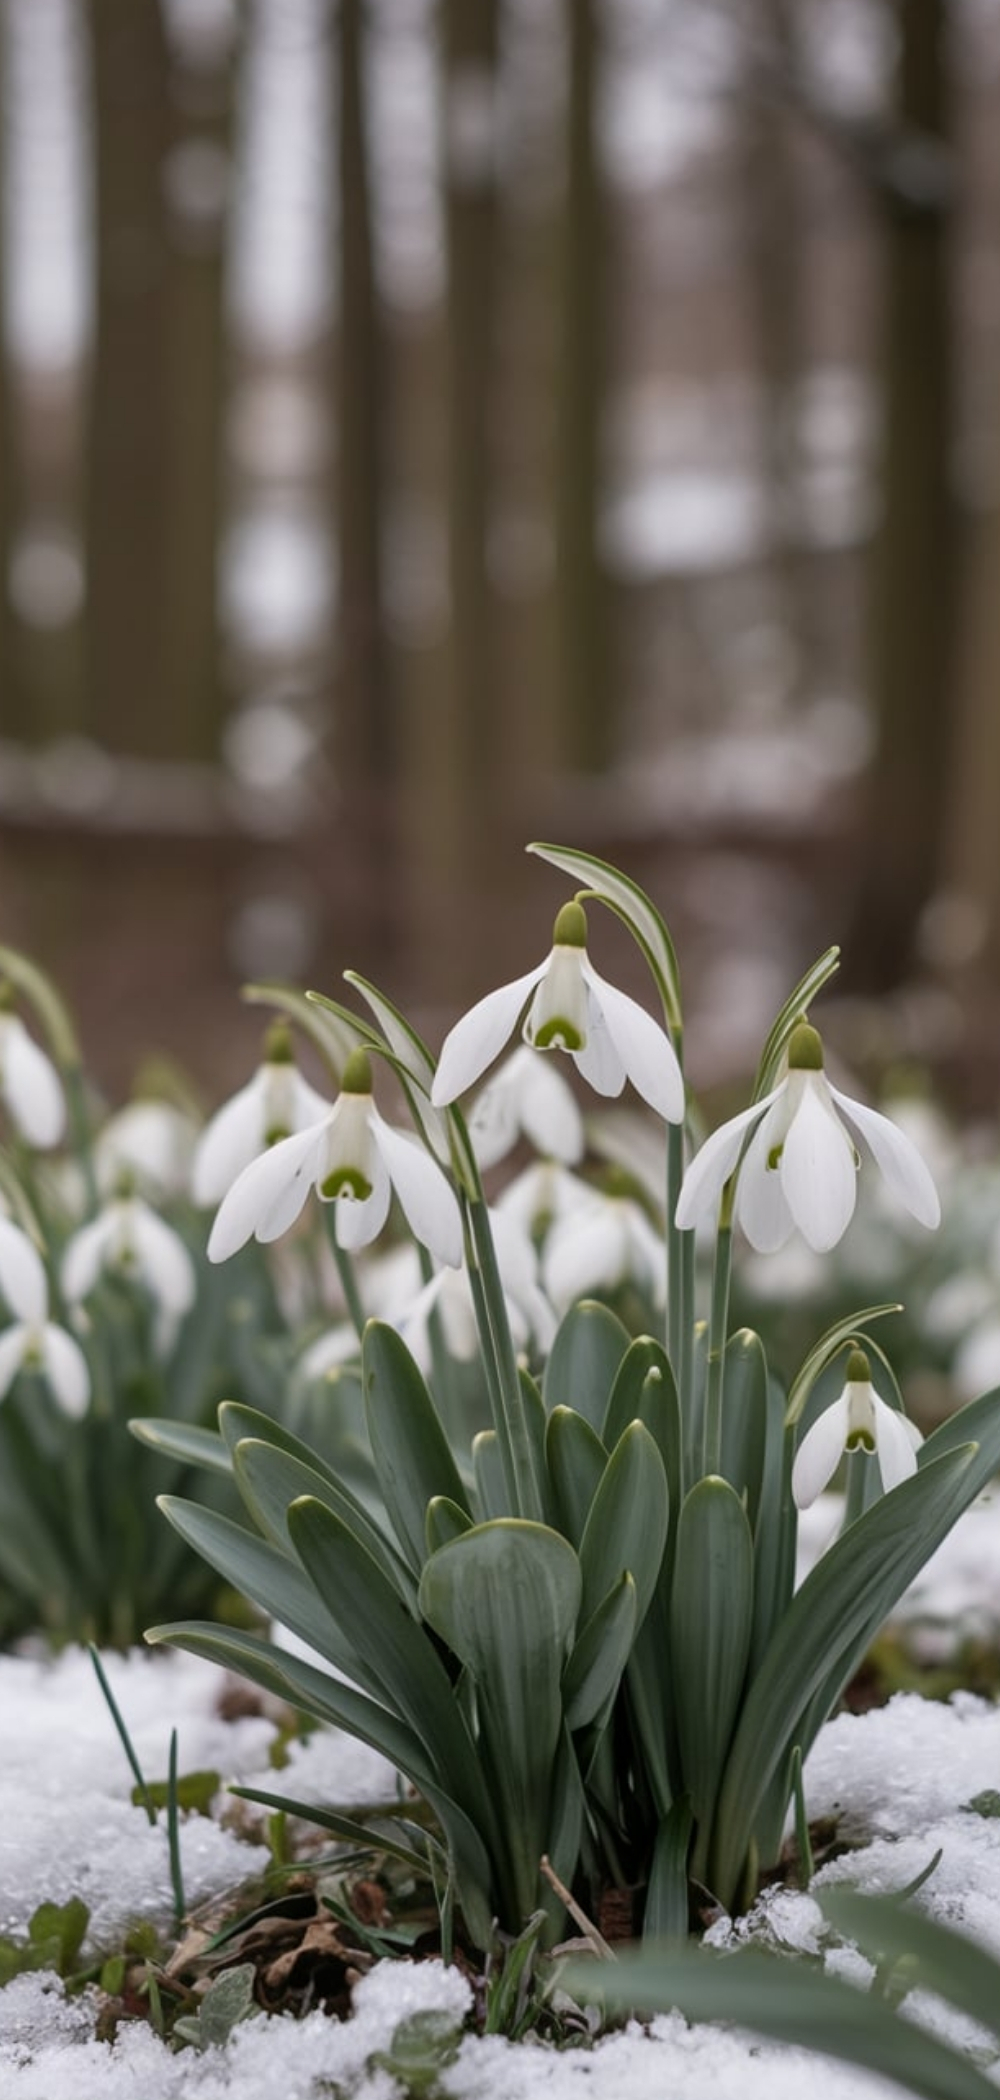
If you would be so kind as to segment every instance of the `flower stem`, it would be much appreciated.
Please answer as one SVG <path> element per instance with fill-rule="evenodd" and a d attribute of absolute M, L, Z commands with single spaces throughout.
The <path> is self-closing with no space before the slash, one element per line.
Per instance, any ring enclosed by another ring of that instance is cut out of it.
<path fill-rule="evenodd" d="M 732 1219 L 735 1182 L 730 1181 L 722 1192 L 717 1230 L 709 1324 L 703 1455 L 705 1475 L 718 1473 L 721 1465 L 723 1390 L 732 1257 Z"/>
<path fill-rule="evenodd" d="M 487 1330 L 482 1336 L 487 1353 L 491 1353 L 496 1375 L 490 1386 L 495 1406 L 495 1423 L 508 1486 L 517 1516 L 541 1522 L 543 1505 L 526 1418 L 518 1368 L 485 1200 L 467 1204 L 474 1258 L 470 1265 L 477 1317 Z"/>

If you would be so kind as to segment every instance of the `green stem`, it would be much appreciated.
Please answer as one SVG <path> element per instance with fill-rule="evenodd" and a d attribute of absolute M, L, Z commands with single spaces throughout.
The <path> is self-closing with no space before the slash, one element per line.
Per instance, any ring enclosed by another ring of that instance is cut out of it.
<path fill-rule="evenodd" d="M 517 1363 L 485 1200 L 467 1205 L 475 1259 L 469 1270 L 478 1269 L 482 1298 L 474 1292 L 477 1314 L 482 1310 L 488 1333 L 482 1337 L 491 1349 L 496 1372 L 496 1384 L 490 1388 L 497 1401 L 496 1427 L 509 1490 L 513 1486 L 514 1510 L 521 1517 L 542 1522 L 543 1506 L 528 1429 Z"/>
<path fill-rule="evenodd" d="M 85 1184 L 89 1216 L 93 1217 L 100 1208 L 100 1196 L 96 1176 L 82 1069 L 78 1062 L 64 1066 L 63 1075 L 72 1144 L 79 1161 Z"/>
<path fill-rule="evenodd" d="M 439 1414 L 445 1426 L 449 1441 L 454 1448 L 462 1439 L 461 1400 L 456 1384 L 454 1364 L 446 1346 L 439 1306 L 435 1303 L 429 1312 L 427 1328 L 431 1354 L 433 1388 Z M 435 1273 L 433 1260 L 427 1248 L 418 1241 L 417 1248 L 422 1279 L 425 1285 L 431 1282 Z"/>
<path fill-rule="evenodd" d="M 335 1262 L 349 1317 L 360 1341 L 364 1332 L 366 1317 L 359 1292 L 351 1256 L 339 1244 L 336 1234 L 335 1204 L 323 1205 L 328 1240 Z"/>
<path fill-rule="evenodd" d="M 719 1473 L 721 1463 L 723 1387 L 732 1257 L 732 1220 L 735 1183 L 733 1179 L 726 1185 L 721 1199 L 714 1262 L 709 1326 L 704 1434 L 704 1470 L 706 1475 Z"/>

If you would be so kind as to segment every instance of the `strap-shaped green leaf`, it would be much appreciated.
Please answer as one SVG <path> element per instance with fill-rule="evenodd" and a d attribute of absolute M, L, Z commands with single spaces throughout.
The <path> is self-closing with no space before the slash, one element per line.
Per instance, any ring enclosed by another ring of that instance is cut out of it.
<path fill-rule="evenodd" d="M 426 1514 L 429 1501 L 441 1495 L 469 1513 L 466 1491 L 426 1384 L 402 1337 L 389 1325 L 371 1320 L 364 1331 L 362 1355 L 366 1413 L 375 1468 L 388 1515 L 413 1572 L 419 1577 L 426 1553 Z"/>
<path fill-rule="evenodd" d="M 496 1431 L 491 1429 L 478 1432 L 472 1443 L 473 1474 L 480 1521 L 501 1518 L 511 1513 L 503 1464 Z"/>
<path fill-rule="evenodd" d="M 731 1903 L 739 1884 L 760 1804 L 773 1774 L 786 1762 L 796 1741 L 806 1757 L 821 1716 L 831 1710 L 851 1670 L 896 1600 L 982 1484 L 976 1445 L 968 1445 L 929 1462 L 859 1519 L 820 1560 L 790 1603 L 771 1640 L 745 1697 L 722 1781 L 716 1815 L 711 1885 L 722 1903 Z M 803 1726 L 808 1713 L 811 1735 Z"/>
<path fill-rule="evenodd" d="M 710 1475 L 691 1488 L 680 1511 L 671 1620 L 671 1643 L 678 1732 L 685 1789 L 689 1796 L 697 1828 L 693 1872 L 704 1880 L 715 1799 L 744 1683 L 752 1620 L 753 1552 L 750 1529 L 743 1503 L 728 1481 Z"/>
<path fill-rule="evenodd" d="M 158 1506 L 180 1536 L 209 1562 L 223 1578 L 267 1615 L 286 1627 L 377 1698 L 383 1697 L 382 1687 L 324 1605 L 316 1589 L 290 1554 L 216 1512 L 174 1496 L 157 1497 Z"/>
<path fill-rule="evenodd" d="M 852 1940 L 880 1967 L 885 1960 L 905 1962 L 908 1986 L 916 1988 L 921 1985 L 1000 2038 L 1000 1963 L 985 1947 L 961 1933 L 948 1929 L 893 1896 L 868 1896 L 844 1885 L 817 1890 L 819 1904 L 837 1932 Z"/>
<path fill-rule="evenodd" d="M 996 2087 L 966 2056 L 892 2010 L 882 1998 L 801 1963 L 777 1958 L 752 1946 L 721 1957 L 687 1949 L 663 1952 L 652 1947 L 608 1963 L 572 1961 L 561 1971 L 561 1986 L 582 2002 L 603 2004 L 608 2010 L 651 2014 L 676 2008 L 693 2021 L 720 2020 L 747 2027 L 773 2041 L 796 2045 L 879 2074 L 923 2100 L 995 2100 Z"/>
<path fill-rule="evenodd" d="M 181 1423 L 172 1418 L 135 1418 L 128 1423 L 129 1432 L 141 1443 L 166 1457 L 207 1470 L 227 1475 L 232 1471 L 229 1449 L 218 1432 L 193 1425 Z"/>
<path fill-rule="evenodd" d="M 636 1583 L 636 1626 L 641 1628 L 660 1570 L 667 1535 L 668 1493 L 666 1474 L 655 1440 L 641 1421 L 635 1421 L 624 1431 L 608 1461 L 592 1503 L 580 1547 L 583 1588 L 582 1618 L 586 1621 L 627 1568 Z"/>
<path fill-rule="evenodd" d="M 479 1754 L 500 1808 L 504 1856 L 497 1866 L 504 1871 L 508 1905 L 525 1919 L 536 1906 L 539 1858 L 548 1840 L 554 1762 L 563 1724 L 560 1679 L 577 1620 L 582 1588 L 579 1563 L 570 1545 L 550 1528 L 521 1519 L 504 1519 L 476 1527 L 448 1544 L 426 1563 L 420 1586 L 420 1607 L 429 1623 L 468 1670 L 475 1682 L 480 1726 Z"/>
<path fill-rule="evenodd" d="M 784 1053 L 793 1030 L 818 993 L 839 967 L 840 948 L 835 945 L 824 952 L 798 982 L 780 1010 L 766 1039 L 756 1074 L 751 1100 L 756 1102 L 772 1089 L 780 1077 Z"/>
<path fill-rule="evenodd" d="M 722 1427 L 721 1473 L 740 1495 L 745 1494 L 747 1514 L 752 1531 L 756 1525 L 764 1471 L 768 1432 L 768 1370 L 761 1339 L 750 1329 L 738 1330 L 726 1345 L 724 1379 L 725 1402 Z"/>
<path fill-rule="evenodd" d="M 681 1796 L 661 1820 L 656 1835 L 643 1920 L 643 1939 L 648 1941 L 687 1943 L 689 1930 L 689 1905 L 688 1858 L 693 1822 L 692 1808 L 688 1797 Z"/>
<path fill-rule="evenodd" d="M 322 1502 L 348 1526 L 415 1611 L 416 1584 L 412 1572 L 351 1491 L 331 1480 L 326 1473 L 271 1443 L 248 1437 L 236 1445 L 233 1455 L 233 1469 L 244 1504 L 262 1531 L 287 1550 L 290 1546 L 289 1507 L 298 1498 L 307 1494 Z"/>
<path fill-rule="evenodd" d="M 543 1380 L 544 1401 L 549 1412 L 558 1406 L 568 1407 L 583 1415 L 600 1435 L 619 1368 L 631 1345 L 628 1333 L 621 1321 L 605 1305 L 585 1300 L 572 1305 L 562 1321 L 553 1342 Z"/>
<path fill-rule="evenodd" d="M 468 1512 L 444 1496 L 436 1496 L 428 1503 L 426 1519 L 426 1558 L 456 1537 L 471 1528 L 473 1521 Z"/>
<path fill-rule="evenodd" d="M 295 1817 L 328 1831 L 344 1843 L 393 1858 L 421 1877 L 427 1877 L 430 1855 L 442 1852 L 439 1842 L 431 1832 L 420 1833 L 424 1848 L 420 1851 L 401 1840 L 395 1819 L 380 1818 L 377 1810 L 370 1810 L 368 1823 L 310 1802 L 303 1802 L 284 1795 L 246 1786 L 230 1785 L 228 1791 L 235 1796 Z"/>
<path fill-rule="evenodd" d="M 364 1649 L 369 1665 L 385 1687 L 386 1700 L 416 1733 L 440 1785 L 463 1807 L 495 1851 L 494 1813 L 447 1671 L 425 1628 L 412 1618 L 393 1585 L 346 1524 L 323 1503 L 308 1496 L 292 1504 L 287 1517 L 294 1549 L 331 1613 L 346 1625 L 353 1646 Z"/>
<path fill-rule="evenodd" d="M 562 1694 L 567 1724 L 572 1731 L 586 1726 L 605 1727 L 634 1641 L 636 1621 L 636 1596 L 634 1578 L 626 1571 L 583 1627 L 563 1673 Z"/>
<path fill-rule="evenodd" d="M 608 1454 L 602 1441 L 585 1417 L 568 1406 L 559 1405 L 549 1414 L 545 1444 L 546 1469 L 552 1493 L 559 1528 L 575 1548 L 579 1548 L 595 1493 L 606 1466 Z"/>

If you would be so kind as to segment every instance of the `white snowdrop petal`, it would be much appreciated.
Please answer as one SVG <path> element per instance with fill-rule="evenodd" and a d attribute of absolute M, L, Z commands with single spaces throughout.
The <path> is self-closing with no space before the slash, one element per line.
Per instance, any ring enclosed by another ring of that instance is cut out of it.
<path fill-rule="evenodd" d="M 63 1295 L 71 1303 L 78 1303 L 88 1296 L 98 1280 L 103 1268 L 109 1241 L 117 1221 L 107 1212 L 102 1212 L 72 1236 L 65 1249 L 61 1265 L 60 1276 Z"/>
<path fill-rule="evenodd" d="M 779 1088 L 722 1125 L 704 1142 L 686 1171 L 675 1214 L 675 1224 L 682 1230 L 693 1229 L 702 1219 L 714 1212 L 725 1184 L 736 1166 L 746 1133 L 762 1116 L 783 1090 Z"/>
<path fill-rule="evenodd" d="M 90 1396 L 90 1376 L 86 1359 L 78 1343 L 65 1329 L 53 1323 L 47 1323 L 41 1331 L 40 1343 L 45 1373 L 56 1401 L 64 1413 L 75 1420 L 86 1414 Z"/>
<path fill-rule="evenodd" d="M 940 1203 L 934 1181 L 923 1159 L 910 1139 L 885 1116 L 831 1088 L 833 1099 L 867 1144 L 890 1190 L 920 1223 L 930 1229 L 935 1229 L 940 1222 Z"/>
<path fill-rule="evenodd" d="M 219 1203 L 243 1169 L 265 1148 L 263 1072 L 258 1071 L 251 1080 L 216 1112 L 197 1141 L 192 1170 L 192 1199 L 199 1207 Z"/>
<path fill-rule="evenodd" d="M 468 1132 L 480 1167 L 485 1170 L 495 1164 L 511 1150 L 519 1134 L 518 1107 L 516 1084 L 512 1083 L 511 1069 L 517 1057 L 535 1054 L 522 1048 L 479 1093 L 468 1117 Z"/>
<path fill-rule="evenodd" d="M 627 1076 L 626 1065 L 609 1029 L 595 993 L 588 988 L 588 1006 L 587 1039 L 582 1049 L 570 1053 L 576 1067 L 589 1085 L 605 1098 L 616 1098 L 623 1090 Z"/>
<path fill-rule="evenodd" d="M 582 1159 L 585 1148 L 585 1134 L 581 1111 L 570 1086 L 552 1061 L 525 1046 L 516 1055 L 526 1061 L 521 1068 L 520 1116 L 524 1132 L 538 1151 L 570 1166 Z"/>
<path fill-rule="evenodd" d="M 331 1113 L 333 1104 L 312 1086 L 295 1067 L 293 1071 L 292 1095 L 294 1107 L 295 1129 L 300 1130 L 315 1124 Z"/>
<path fill-rule="evenodd" d="M 805 1083 L 785 1137 L 780 1166 L 783 1193 L 795 1223 L 814 1252 L 826 1252 L 840 1240 L 853 1214 L 856 1198 L 856 1167 L 852 1143 L 815 1082 L 826 1084 L 822 1074 L 805 1073 Z"/>
<path fill-rule="evenodd" d="M 442 1107 L 455 1100 L 477 1081 L 501 1050 L 516 1026 L 530 993 L 545 973 L 547 961 L 521 977 L 487 995 L 467 1012 L 449 1032 L 442 1047 L 431 1092 L 433 1106 Z"/>
<path fill-rule="evenodd" d="M 845 1445 L 849 1420 L 849 1400 L 846 1388 L 836 1401 L 822 1412 L 800 1442 L 793 1465 L 791 1482 L 793 1498 L 799 1510 L 808 1508 L 828 1484 L 835 1472 Z"/>
<path fill-rule="evenodd" d="M 549 1297 L 561 1311 L 576 1299 L 599 1287 L 612 1287 L 621 1280 L 626 1261 L 626 1244 L 613 1206 L 592 1200 L 554 1225 L 546 1244 L 542 1267 L 544 1287 Z"/>
<path fill-rule="evenodd" d="M 439 1260 L 452 1267 L 460 1267 L 463 1257 L 463 1234 L 461 1214 L 456 1196 L 440 1169 L 418 1140 L 394 1130 L 373 1110 L 372 1127 L 376 1145 L 387 1168 L 407 1220 L 415 1236 Z"/>
<path fill-rule="evenodd" d="M 216 1263 L 227 1259 L 255 1235 L 261 1237 L 260 1227 L 275 1210 L 283 1196 L 291 1197 L 292 1188 L 300 1200 L 282 1230 L 299 1214 L 308 1192 L 310 1163 L 317 1160 L 326 1128 L 325 1122 L 278 1142 L 251 1162 L 238 1177 L 223 1200 L 210 1233 L 207 1250 L 208 1258 Z M 266 1237 L 278 1237 L 276 1231 Z"/>
<path fill-rule="evenodd" d="M 144 1282 L 162 1306 L 173 1314 L 182 1315 L 189 1310 L 196 1296 L 196 1277 L 191 1257 L 179 1235 L 169 1226 L 141 1199 L 129 1199 L 130 1227 L 137 1258 Z"/>
<path fill-rule="evenodd" d="M 6 1016 L 0 1039 L 0 1087 L 12 1117 L 30 1144 L 44 1148 L 56 1145 L 63 1135 L 66 1115 L 62 1086 L 56 1068 L 30 1035 L 16 1015 Z"/>
<path fill-rule="evenodd" d="M 30 1344 L 31 1330 L 23 1324 L 18 1322 L 0 1334 L 0 1402 L 5 1398 L 22 1368 L 25 1353 Z"/>
<path fill-rule="evenodd" d="M 784 1193 L 779 1168 L 768 1165 L 772 1149 L 783 1142 L 785 1132 L 784 1101 L 773 1104 L 751 1139 L 741 1168 L 737 1187 L 735 1216 L 747 1239 L 758 1253 L 774 1253 L 784 1247 L 796 1227 Z"/>
<path fill-rule="evenodd" d="M 589 961 L 584 963 L 584 976 L 601 1008 L 605 1023 L 633 1086 L 653 1110 L 669 1122 L 683 1122 L 685 1109 L 684 1083 L 673 1046 L 667 1033 L 636 1001 L 599 976 Z"/>
<path fill-rule="evenodd" d="M 872 1397 L 875 1413 L 877 1458 L 884 1488 L 887 1493 L 917 1472 L 917 1454 L 913 1439 L 915 1433 L 918 1443 L 922 1440 L 912 1423 L 898 1410 L 890 1406 L 873 1392 Z"/>
<path fill-rule="evenodd" d="M 370 1244 L 380 1233 L 388 1217 L 391 1197 L 390 1177 L 384 1163 L 376 1153 L 373 1157 L 371 1194 L 362 1200 L 345 1194 L 335 1199 L 334 1219 L 337 1243 L 343 1250 L 352 1252 Z"/>
<path fill-rule="evenodd" d="M 44 1321 L 47 1312 L 48 1296 L 45 1268 L 38 1251 L 26 1233 L 12 1221 L 0 1215 L 0 1291 L 15 1317 L 32 1324 Z"/>

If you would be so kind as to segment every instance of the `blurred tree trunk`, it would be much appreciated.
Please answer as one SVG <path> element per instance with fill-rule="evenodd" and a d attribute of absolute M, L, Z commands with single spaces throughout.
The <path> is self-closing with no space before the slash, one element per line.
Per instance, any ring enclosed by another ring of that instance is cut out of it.
<path fill-rule="evenodd" d="M 605 322 L 607 283 L 607 219 L 595 139 L 595 106 L 601 60 L 597 0 L 564 0 L 569 58 L 565 194 L 561 298 L 562 334 L 559 380 L 557 491 L 557 618 L 562 760 L 574 771 L 597 773 L 607 768 L 614 754 L 614 725 L 609 692 L 609 627 L 608 586 L 600 557 L 601 431 L 607 371 Z"/>
<path fill-rule="evenodd" d="M 429 850 L 444 880 L 467 879 L 489 859 L 491 794 L 499 737 L 494 676 L 493 605 L 487 563 L 491 484 L 490 410 L 492 398 L 496 223 L 495 94 L 498 0 L 442 0 L 448 275 L 447 306 L 447 480 L 450 623 L 448 655 L 439 711 L 430 736 Z"/>
<path fill-rule="evenodd" d="M 366 0 L 341 0 L 339 19 L 339 67 L 340 292 L 336 366 L 337 424 L 337 531 L 340 563 L 333 756 L 349 819 L 364 849 L 369 878 L 366 886 L 382 937 L 394 920 L 395 825 L 399 756 L 389 644 L 385 626 L 383 562 L 387 361 L 380 317 L 374 261 L 366 107 Z"/>
<path fill-rule="evenodd" d="M 219 715 L 215 636 L 215 567 L 219 501 L 219 408 L 221 377 L 221 201 L 212 199 L 222 171 L 227 118 L 227 74 L 209 82 L 173 72 L 157 0 L 90 0 L 95 110 L 96 224 L 96 350 L 90 409 L 88 473 L 88 732 L 111 751 L 153 758 L 212 758 L 217 751 Z"/>
<path fill-rule="evenodd" d="M 873 552 L 871 666 L 876 739 L 864 836 L 864 869 L 851 949 L 856 975 L 876 988 L 899 979 L 911 963 L 916 922 L 938 879 L 949 735 L 947 681 L 953 636 L 955 507 L 948 479 L 952 386 L 948 189 L 945 149 L 949 126 L 945 0 L 913 0 L 897 9 L 901 41 L 896 143 L 885 162 L 882 515 Z"/>
<path fill-rule="evenodd" d="M 997 500 L 998 481 L 992 511 L 980 521 L 967 573 L 968 584 L 962 655 L 956 687 L 953 770 L 950 774 L 942 887 L 951 907 L 942 920 L 940 950 L 933 958 L 940 966 L 962 973 L 970 968 L 995 989 L 1000 979 L 1000 504 Z M 995 1099 L 995 1058 L 991 1049 L 985 1053 Z"/>

